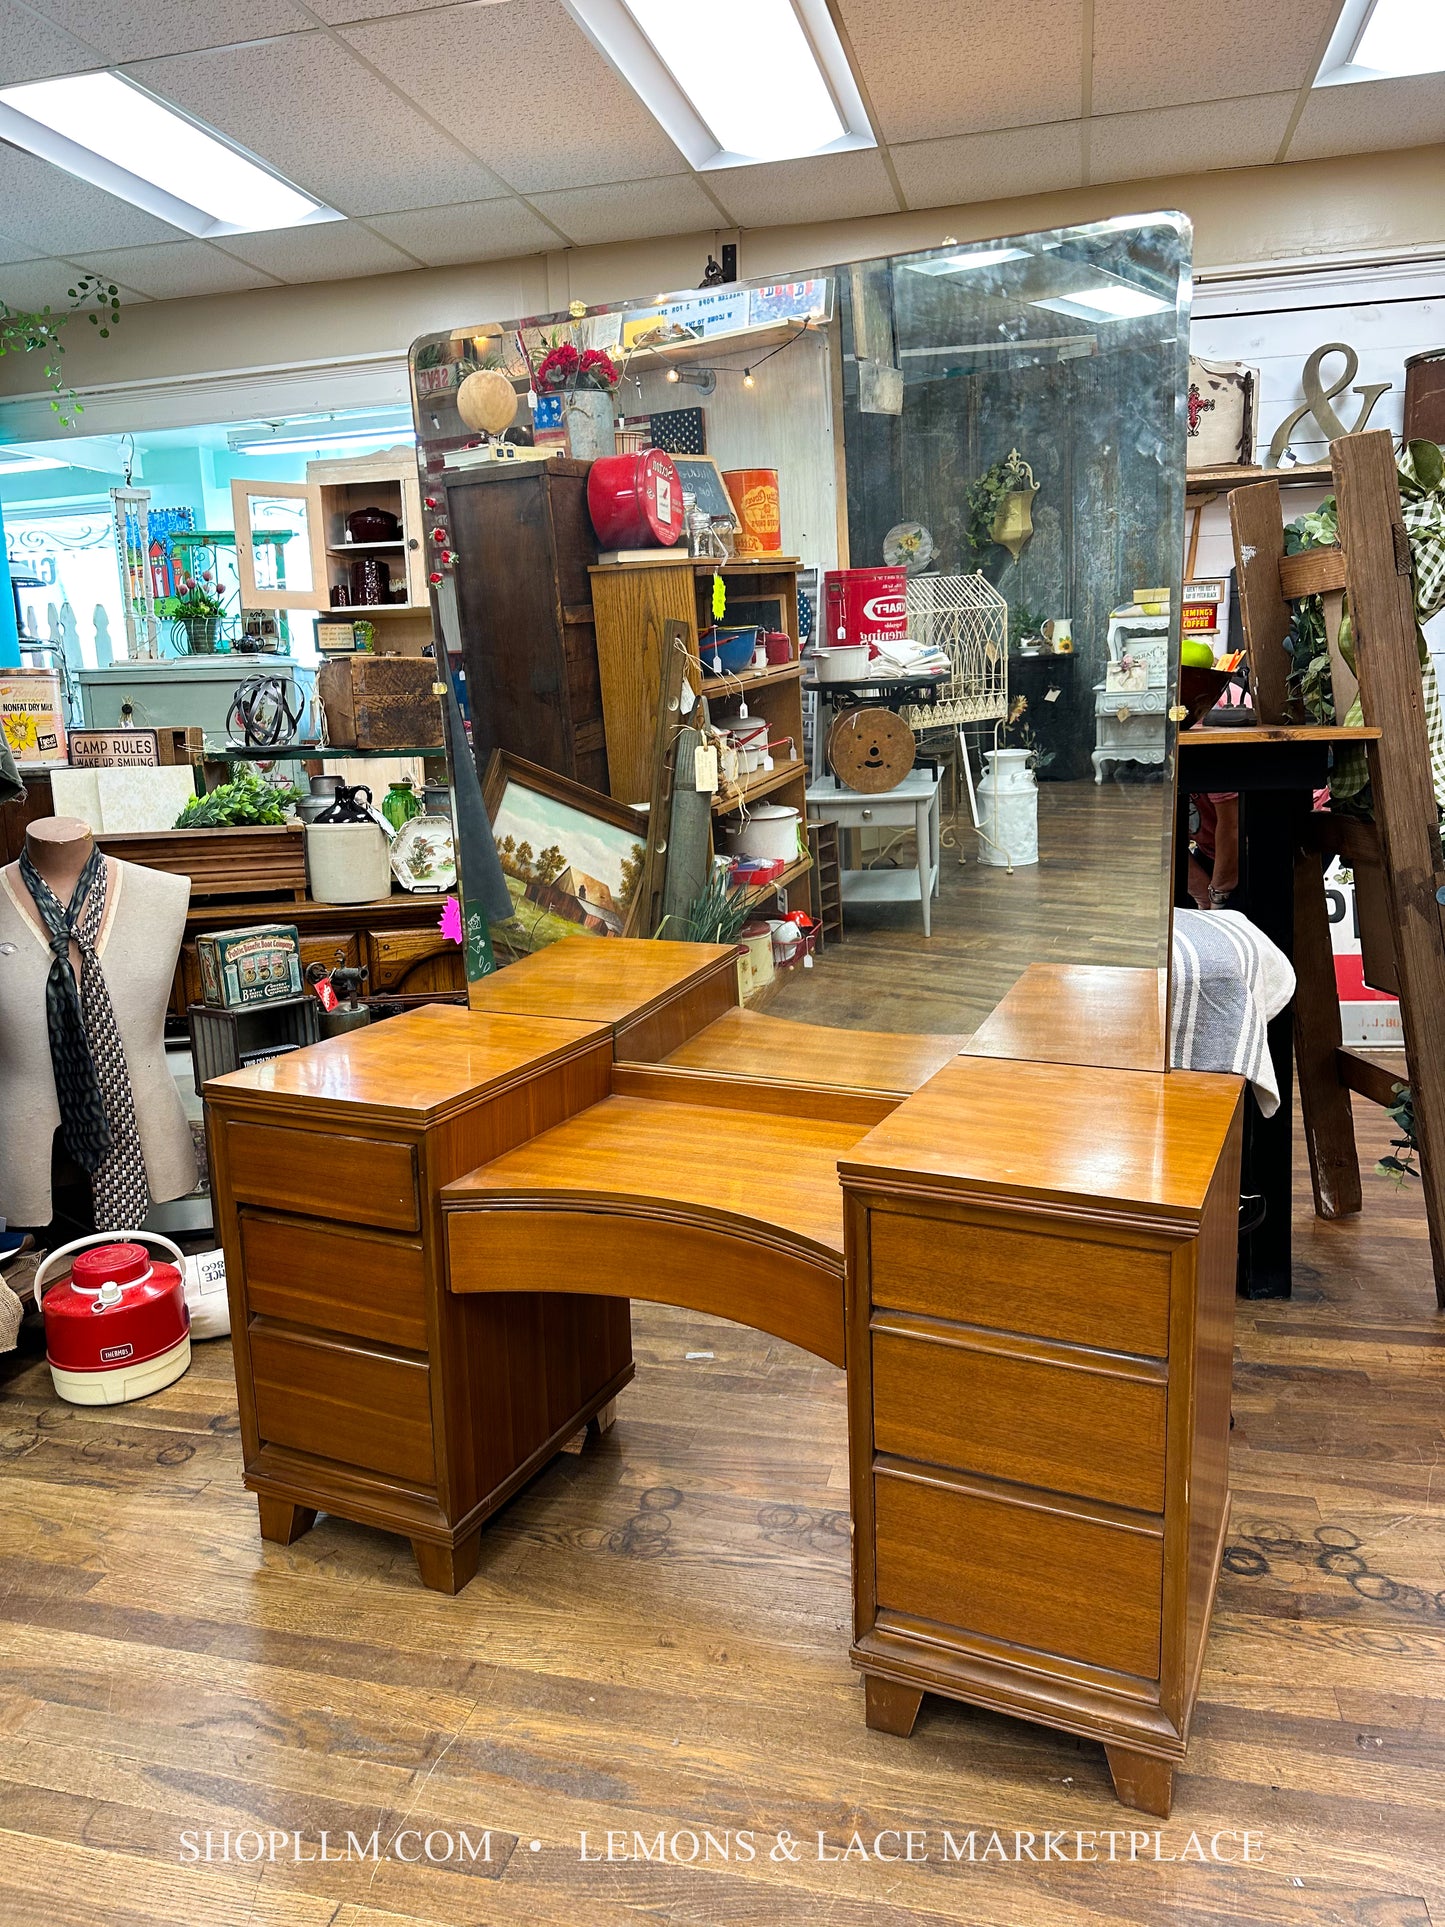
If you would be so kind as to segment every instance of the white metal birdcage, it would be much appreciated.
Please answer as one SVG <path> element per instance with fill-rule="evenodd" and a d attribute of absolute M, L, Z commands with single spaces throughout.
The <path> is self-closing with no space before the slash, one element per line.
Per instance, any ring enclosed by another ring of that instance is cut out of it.
<path fill-rule="evenodd" d="M 1008 605 L 1004 596 L 980 572 L 970 575 L 921 575 L 906 582 L 906 598 L 910 640 L 938 650 L 948 659 L 953 673 L 934 704 L 913 706 L 901 712 L 915 733 L 1005 719 L 1008 711 Z"/>

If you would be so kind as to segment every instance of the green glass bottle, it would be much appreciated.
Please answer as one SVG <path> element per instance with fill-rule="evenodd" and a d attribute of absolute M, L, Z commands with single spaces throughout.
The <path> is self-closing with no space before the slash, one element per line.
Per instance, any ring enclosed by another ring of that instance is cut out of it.
<path fill-rule="evenodd" d="M 382 813 L 395 831 L 399 831 L 408 820 L 421 813 L 423 807 L 410 779 L 401 779 L 392 783 L 381 805 Z"/>

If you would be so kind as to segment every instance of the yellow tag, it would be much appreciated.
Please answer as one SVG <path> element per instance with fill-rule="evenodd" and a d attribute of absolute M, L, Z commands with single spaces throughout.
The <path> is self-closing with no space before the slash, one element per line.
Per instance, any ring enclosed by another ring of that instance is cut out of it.
<path fill-rule="evenodd" d="M 713 576 L 712 597 L 712 613 L 714 621 L 721 621 L 724 615 L 726 606 L 726 594 L 725 585 L 721 574 L 715 571 Z"/>

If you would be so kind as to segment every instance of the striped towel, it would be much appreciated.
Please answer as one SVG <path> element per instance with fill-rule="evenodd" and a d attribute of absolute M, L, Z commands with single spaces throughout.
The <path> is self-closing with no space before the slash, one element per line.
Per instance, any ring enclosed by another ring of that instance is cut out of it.
<path fill-rule="evenodd" d="M 1295 976 L 1287 957 L 1257 928 L 1238 911 L 1175 910 L 1173 927 L 1170 1060 L 1173 1067 L 1242 1074 L 1252 1083 L 1262 1116 L 1271 1117 L 1279 1107 L 1279 1090 L 1267 1042 L 1266 1025 L 1286 1007 L 1295 990 Z"/>

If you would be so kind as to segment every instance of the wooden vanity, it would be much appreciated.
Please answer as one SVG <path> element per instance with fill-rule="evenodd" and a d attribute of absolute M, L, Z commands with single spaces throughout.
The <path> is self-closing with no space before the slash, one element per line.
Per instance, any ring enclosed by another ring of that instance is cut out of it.
<path fill-rule="evenodd" d="M 1242 1080 L 1232 1077 L 1061 1066 L 1030 1050 L 1030 1011 L 1046 1009 L 1052 1038 L 1080 1011 L 1111 1003 L 1096 971 L 1022 988 L 994 1027 L 1017 1055 L 959 1054 L 964 1039 L 820 1030 L 738 1010 L 730 948 L 575 938 L 473 985 L 470 1011 L 431 1007 L 214 1081 L 206 1087 L 217 1208 L 226 1246 L 247 1484 L 259 1497 L 263 1536 L 291 1541 L 322 1509 L 408 1535 L 427 1584 L 455 1591 L 474 1571 L 483 1521 L 584 1424 L 601 1422 L 632 1373 L 627 1298 L 640 1295 L 753 1324 L 848 1370 L 856 1664 L 865 1675 L 868 1724 L 906 1735 L 928 1690 L 1102 1740 L 1123 1802 L 1167 1815 L 1173 1766 L 1183 1758 L 1227 1521 L 1227 1457 Z"/>

